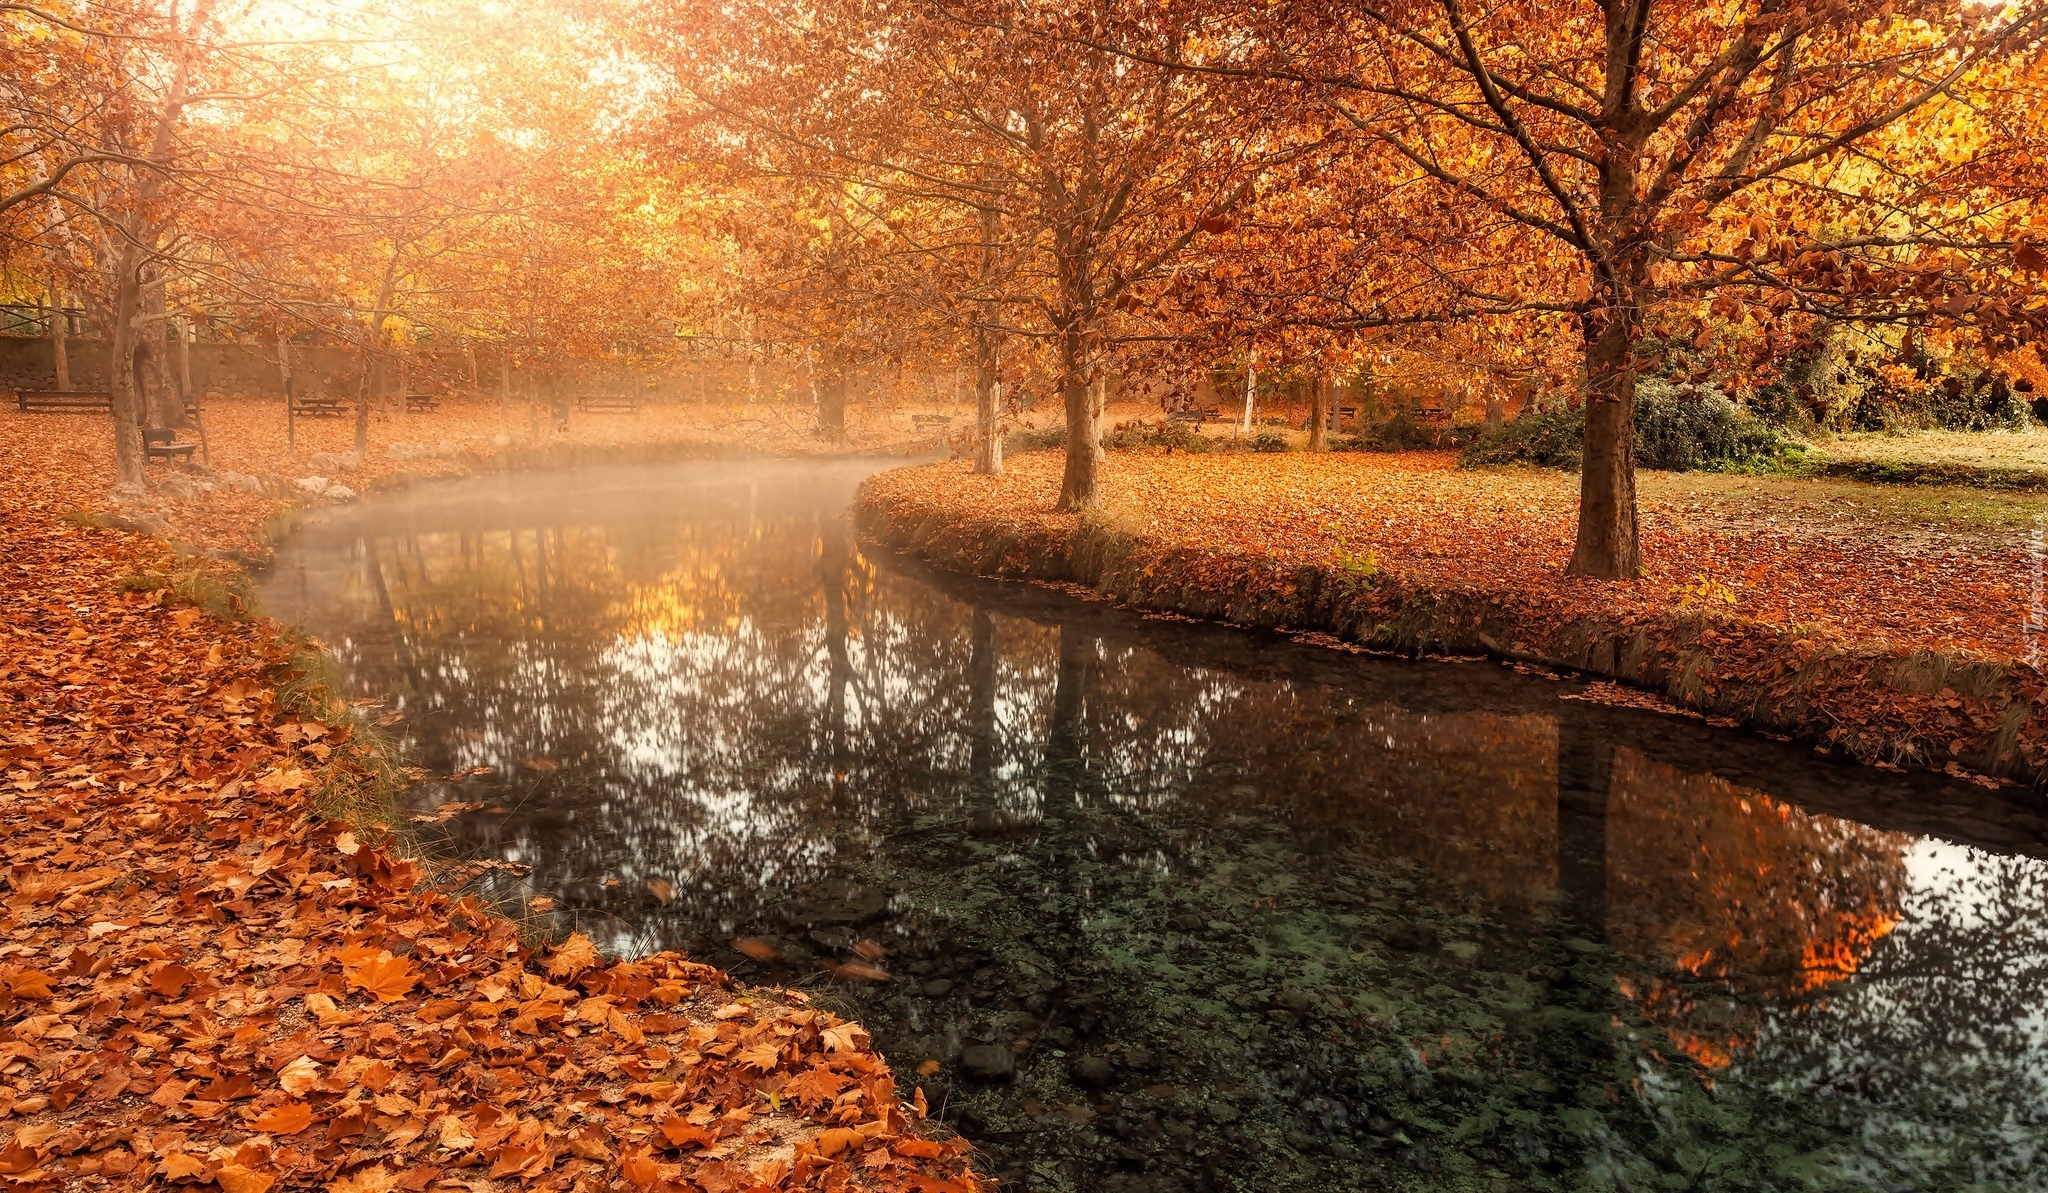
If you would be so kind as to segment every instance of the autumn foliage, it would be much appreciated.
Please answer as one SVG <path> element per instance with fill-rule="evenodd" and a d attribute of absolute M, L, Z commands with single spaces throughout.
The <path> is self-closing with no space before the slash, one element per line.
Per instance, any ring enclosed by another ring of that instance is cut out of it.
<path fill-rule="evenodd" d="M 1702 712 L 1810 740 L 1870 760 L 2033 777 L 2048 758 L 2038 704 L 2044 686 L 2011 612 L 2023 602 L 2024 552 L 1980 550 L 1969 544 L 1928 551 L 1845 534 L 1828 525 L 1718 526 L 1662 502 L 1649 505 L 1646 534 L 1659 566 L 1641 581 L 1613 586 L 1564 576 L 1558 566 L 1573 549 L 1571 491 L 1555 476 L 1462 473 L 1447 453 L 1327 458 L 1114 453 L 1107 466 L 1119 496 L 1097 514 L 1081 518 L 1052 508 L 1048 456 L 1020 456 L 1006 478 L 972 478 L 956 463 L 901 470 L 870 479 L 859 502 L 864 527 L 880 541 L 963 571 L 1086 583 L 1133 605 L 1257 625 L 1324 631 L 1392 649 L 1519 656 L 1631 681 Z"/>
<path fill-rule="evenodd" d="M 717 969 L 668 954 L 608 964 L 580 934 L 549 948 L 528 945 L 513 922 L 443 890 L 373 822 L 357 828 L 327 815 L 366 798 L 379 764 L 274 624 L 237 617 L 232 573 L 173 553 L 156 540 L 59 520 L 64 505 L 93 502 L 91 479 L 29 487 L 17 471 L 0 484 L 10 599 L 0 613 L 0 767 L 7 947 L 0 959 L 0 1049 L 7 1057 L 0 1109 L 11 1121 L 0 1172 L 16 1188 L 216 1186 L 226 1193 L 321 1187 L 336 1193 L 424 1190 L 451 1179 L 551 1188 L 734 1190 L 756 1188 L 974 1189 L 961 1140 L 942 1138 L 906 1103 L 862 1030 L 785 993 L 739 987 Z M 22 419 L 10 447 L 59 422 Z"/>

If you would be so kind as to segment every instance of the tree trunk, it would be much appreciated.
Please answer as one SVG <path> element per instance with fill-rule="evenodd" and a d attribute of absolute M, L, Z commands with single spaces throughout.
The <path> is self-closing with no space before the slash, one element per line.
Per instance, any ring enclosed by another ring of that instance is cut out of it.
<path fill-rule="evenodd" d="M 1328 378 L 1318 375 L 1311 379 L 1311 407 L 1308 446 L 1309 452 L 1318 453 L 1327 451 L 1327 426 L 1329 418 L 1331 384 Z"/>
<path fill-rule="evenodd" d="M 1634 343 L 1637 327 L 1632 304 L 1618 300 L 1596 325 L 1589 316 L 1587 348 L 1587 399 L 1579 513 L 1575 550 L 1566 574 L 1611 579 L 1633 579 L 1641 575 L 1633 455 L 1633 425 L 1635 378 Z"/>
<path fill-rule="evenodd" d="M 369 430 L 369 395 L 371 378 L 374 368 L 374 348 L 366 351 L 359 371 L 358 388 L 355 404 L 353 451 L 359 460 L 367 458 Z"/>
<path fill-rule="evenodd" d="M 132 363 L 136 342 L 135 326 L 140 297 L 139 252 L 131 238 L 117 256 L 113 324 L 110 330 L 109 373 L 117 485 L 141 485 L 144 478 L 141 433 L 142 408 Z"/>
<path fill-rule="evenodd" d="M 291 369 L 288 336 L 281 332 L 279 336 L 279 359 L 282 389 L 284 394 L 287 417 L 287 435 L 288 451 L 295 452 L 296 448 L 295 435 L 295 402 Z"/>
<path fill-rule="evenodd" d="M 1083 336 L 1077 327 L 1063 334 L 1061 341 L 1061 386 L 1066 422 L 1065 468 L 1057 508 L 1062 511 L 1075 511 L 1095 506 L 1100 500 L 1100 473 L 1103 456 L 1097 403 L 1084 375 Z"/>
<path fill-rule="evenodd" d="M 985 795 L 993 788 L 997 762 L 997 724 L 996 711 L 997 665 L 993 619 L 986 609 L 976 605 L 972 614 L 970 641 L 969 695 L 970 779 L 976 793 Z"/>
<path fill-rule="evenodd" d="M 1000 427 L 1000 399 L 999 362 L 994 332 L 985 325 L 975 331 L 976 365 L 975 384 L 977 449 L 974 465 L 975 473 L 1000 476 L 1004 469 L 1003 445 Z"/>
<path fill-rule="evenodd" d="M 50 285 L 53 304 L 51 323 L 51 335 L 56 389 L 62 391 L 72 389 L 68 357 L 68 311 L 65 305 L 63 291 L 54 273 Z"/>
<path fill-rule="evenodd" d="M 177 428 L 186 426 L 181 395 L 172 384 L 168 346 L 168 318 L 164 281 L 158 276 L 150 280 L 143 288 L 143 328 L 138 331 L 138 361 L 145 367 L 144 388 L 150 397 L 147 409 L 152 427 Z"/>
<path fill-rule="evenodd" d="M 1557 795 L 1559 911 L 1591 938 L 1604 941 L 1607 919 L 1607 893 L 1608 811 L 1614 746 L 1597 728 L 1574 715 L 1559 718 L 1557 754 Z"/>
<path fill-rule="evenodd" d="M 192 320 L 188 316 L 180 320 L 179 335 L 179 356 L 178 371 L 181 405 L 197 408 L 198 404 L 192 381 L 191 366 L 191 350 L 196 334 Z"/>
<path fill-rule="evenodd" d="M 848 384 L 845 365 L 836 351 L 828 351 L 824 358 L 824 374 L 818 389 L 818 434 L 832 443 L 844 442 L 847 388 Z"/>
<path fill-rule="evenodd" d="M 394 387 L 393 402 L 395 409 L 395 416 L 402 426 L 408 412 L 409 395 L 408 390 L 409 375 L 407 360 L 401 356 L 396 363 L 396 378 Z"/>

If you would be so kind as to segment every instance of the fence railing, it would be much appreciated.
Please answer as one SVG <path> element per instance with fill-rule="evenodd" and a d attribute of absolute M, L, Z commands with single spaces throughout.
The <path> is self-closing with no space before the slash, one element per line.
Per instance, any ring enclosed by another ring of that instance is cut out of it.
<path fill-rule="evenodd" d="M 64 317 L 65 334 L 72 337 L 91 336 L 97 334 L 81 308 L 68 308 L 53 312 L 51 308 L 33 304 L 0 304 L 0 335 L 27 337 L 46 337 L 50 335 L 53 313 Z"/>

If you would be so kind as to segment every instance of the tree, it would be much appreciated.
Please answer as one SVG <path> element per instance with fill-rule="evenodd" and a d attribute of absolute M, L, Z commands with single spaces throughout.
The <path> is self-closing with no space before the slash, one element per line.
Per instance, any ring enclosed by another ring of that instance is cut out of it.
<path fill-rule="evenodd" d="M 1996 7 L 1891 0 L 1749 1 L 1722 6 L 1619 0 L 1581 9 L 1517 0 L 1410 0 L 1362 9 L 1252 8 L 1232 0 L 1208 9 L 1213 42 L 1232 49 L 1207 60 L 1176 59 L 1129 40 L 1118 45 L 1135 62 L 1299 86 L 1297 114 L 1316 107 L 1351 129 L 1343 161 L 1329 161 L 1312 192 L 1342 210 L 1340 252 L 1355 268 L 1296 286 L 1314 322 L 1355 329 L 1490 316 L 1561 314 L 1576 325 L 1589 405 L 1577 541 L 1569 572 L 1613 579 L 1640 574 L 1632 446 L 1638 351 L 1650 320 L 1756 320 L 1748 345 L 1760 355 L 1778 354 L 1814 320 L 1962 324 L 1995 342 L 2042 323 L 2042 305 L 2022 274 L 2043 267 L 2031 203 L 2043 193 L 2039 134 L 2020 114 L 2041 102 L 2036 59 L 2048 9 L 2036 2 Z M 1276 222 L 1314 222 L 1296 194 Z"/>
<path fill-rule="evenodd" d="M 958 279 L 956 327 L 973 342 L 982 423 L 992 422 L 994 335 L 1040 341 L 1053 358 L 1068 429 L 1060 508 L 1082 509 L 1098 501 L 1101 453 L 1096 388 L 1119 351 L 1175 334 L 1148 313 L 1148 292 L 1167 285 L 1191 244 L 1221 228 L 1267 167 L 1294 152 L 1263 119 L 1258 96 L 1203 76 L 1134 61 L 1090 43 L 1110 34 L 1169 58 L 1197 51 L 1200 30 L 1154 8 L 1108 0 L 1048 5 L 995 0 L 955 7 L 918 0 L 813 5 L 761 0 L 724 9 L 718 21 L 659 2 L 641 9 L 635 27 L 654 30 L 641 44 L 695 107 L 742 134 L 770 173 L 846 179 L 893 195 L 901 218 L 884 222 L 903 242 L 889 251 L 925 267 L 922 276 Z"/>

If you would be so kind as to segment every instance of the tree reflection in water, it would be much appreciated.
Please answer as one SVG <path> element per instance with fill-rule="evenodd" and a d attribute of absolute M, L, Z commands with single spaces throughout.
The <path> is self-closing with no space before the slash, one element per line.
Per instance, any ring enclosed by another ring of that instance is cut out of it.
<path fill-rule="evenodd" d="M 803 984 L 873 1029 L 885 1051 L 1015 1184 L 1046 1189 L 2033 1189 L 2045 1186 L 2043 850 L 2011 835 L 1970 845 L 1803 810 L 1814 804 L 1965 806 L 1975 795 L 1838 769 L 1796 751 L 1661 718 L 1556 700 L 1560 687 L 1487 667 L 1358 660 L 1230 631 L 1147 623 L 1049 594 L 934 577 L 862 554 L 842 517 L 860 464 L 705 466 L 479 481 L 390 500 L 311 525 L 281 559 L 267 599 L 331 643 L 360 692 L 392 701 L 416 761 L 441 776 L 414 791 L 417 810 L 476 805 L 442 824 L 449 850 L 531 868 L 486 884 L 500 899 L 553 898 L 559 918 L 622 953 L 681 947 L 754 979 Z M 879 947 L 890 981 L 848 981 L 833 970 Z M 767 963 L 731 950 L 742 936 L 781 954 Z"/>

